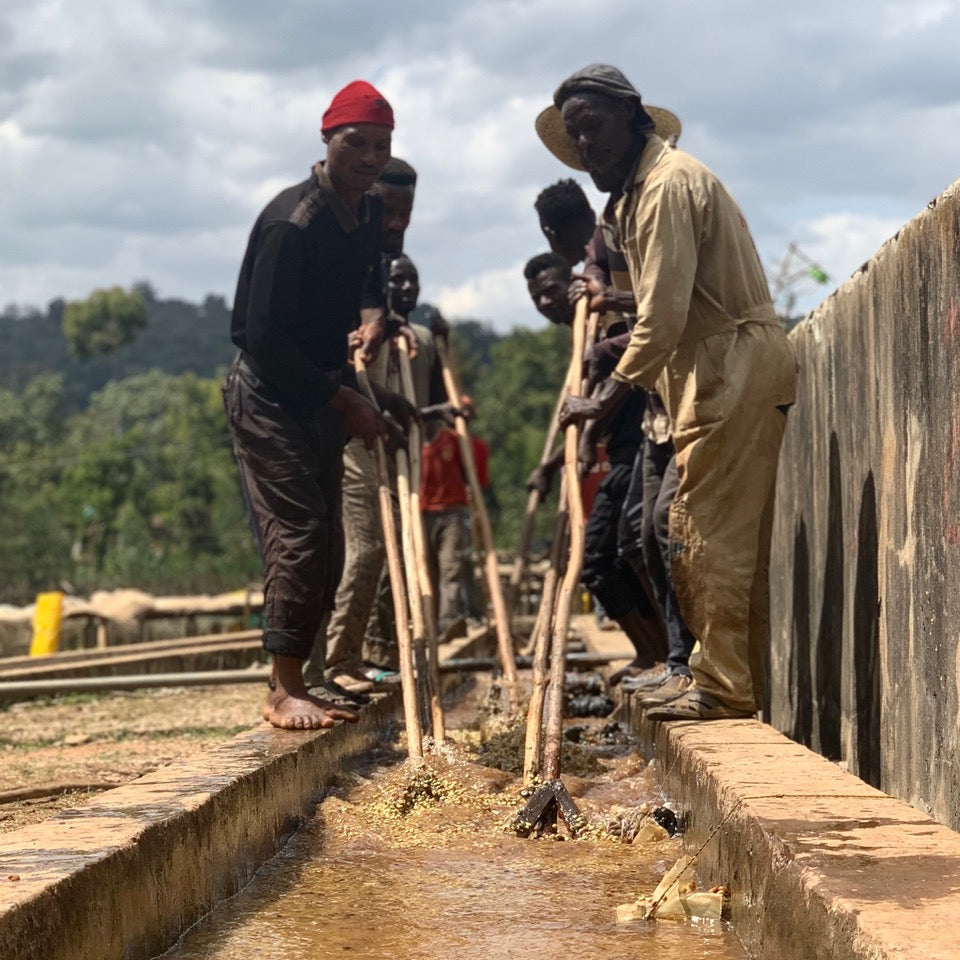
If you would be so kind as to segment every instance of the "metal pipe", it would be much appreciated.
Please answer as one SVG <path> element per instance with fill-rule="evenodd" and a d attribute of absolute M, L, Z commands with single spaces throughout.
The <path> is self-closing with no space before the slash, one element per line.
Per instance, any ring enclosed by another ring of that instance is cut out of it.
<path fill-rule="evenodd" d="M 270 675 L 270 669 L 244 670 L 235 670 L 86 677 L 0 682 L 0 701 L 14 700 L 24 697 L 53 694 L 126 690 L 145 688 L 217 685 L 245 683 L 266 683 Z"/>
<path fill-rule="evenodd" d="M 621 660 L 630 661 L 636 657 L 635 651 L 624 651 L 612 653 L 578 652 L 566 652 L 566 663 L 583 666 L 595 666 Z M 470 658 L 450 659 L 440 663 L 440 672 L 471 672 L 488 670 L 498 667 L 501 663 L 499 659 L 478 657 Z M 525 655 L 516 658 L 518 668 L 529 668 L 532 664 L 533 656 Z"/>
<path fill-rule="evenodd" d="M 270 675 L 270 669 L 239 669 L 194 672 L 146 674 L 9 681 L 0 682 L 0 702 L 8 702 L 28 697 L 72 693 L 117 691 L 164 687 L 209 686 L 249 683 L 265 683 Z M 501 659 L 476 657 L 445 660 L 440 665 L 440 672 L 476 672 L 502 667 Z M 620 660 L 632 660 L 635 654 L 631 650 L 613 653 L 567 652 L 566 663 L 584 666 L 594 666 Z M 530 667 L 532 660 L 530 656 L 517 657 L 518 667 Z"/>

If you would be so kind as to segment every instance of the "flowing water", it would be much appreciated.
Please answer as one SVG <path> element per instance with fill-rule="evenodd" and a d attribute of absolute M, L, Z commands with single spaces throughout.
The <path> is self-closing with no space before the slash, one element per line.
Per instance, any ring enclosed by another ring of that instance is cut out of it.
<path fill-rule="evenodd" d="M 522 731 L 495 724 L 482 731 L 458 730 L 455 744 L 428 758 L 426 769 L 417 777 L 394 747 L 375 751 L 340 779 L 311 820 L 244 890 L 186 933 L 163 960 L 322 960 L 339 956 L 363 960 L 512 960 L 747 960 L 728 923 L 662 921 L 616 924 L 616 906 L 653 891 L 666 869 L 683 853 L 680 838 L 627 845 L 611 835 L 606 826 L 632 814 L 645 801 L 657 799 L 657 789 L 648 766 L 613 725 L 591 722 L 581 736 L 591 744 L 565 746 L 564 780 L 591 826 L 585 839 L 554 837 L 519 839 L 508 828 L 523 802 L 516 770 L 522 751 Z"/>

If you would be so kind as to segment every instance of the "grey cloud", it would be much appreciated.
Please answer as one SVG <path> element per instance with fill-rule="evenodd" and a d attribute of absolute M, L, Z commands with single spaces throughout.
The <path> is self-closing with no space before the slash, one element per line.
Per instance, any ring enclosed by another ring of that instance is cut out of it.
<path fill-rule="evenodd" d="M 326 74 L 334 74 L 350 61 L 375 53 L 388 37 L 403 32 L 418 21 L 441 22 L 449 17 L 453 8 L 424 0 L 409 0 L 401 5 L 371 0 L 346 4 L 318 4 L 309 0 L 287 0 L 282 4 L 265 4 L 257 0 L 208 0 L 204 4 L 188 3 L 179 5 L 185 14 L 208 21 L 217 39 L 204 59 L 211 64 L 276 73 L 313 69 Z"/>
<path fill-rule="evenodd" d="M 83 249 L 83 269 L 125 269 L 132 257 L 167 294 L 231 292 L 246 233 L 269 182 L 296 182 L 320 152 L 315 121 L 336 86 L 358 75 L 388 86 L 398 116 L 397 149 L 419 168 L 420 188 L 409 239 L 427 290 L 456 286 L 483 272 L 504 269 L 544 247 L 531 206 L 539 188 L 571 173 L 545 152 L 532 130 L 535 108 L 522 123 L 514 98 L 544 105 L 561 79 L 585 63 L 601 60 L 620 65 L 649 101 L 676 109 L 686 125 L 681 144 L 718 171 L 745 210 L 765 258 L 775 258 L 812 218 L 836 211 L 914 211 L 946 185 L 960 169 L 960 63 L 954 53 L 957 10 L 933 25 L 892 35 L 884 4 L 819 0 L 781 8 L 753 0 L 711 4 L 689 0 L 639 5 L 633 0 L 604 0 L 588 6 L 573 0 L 487 0 L 441 5 L 421 0 L 399 6 L 371 0 L 336 7 L 294 0 L 271 6 L 251 0 L 176 0 L 153 9 L 159 28 L 130 37 L 121 21 L 82 24 L 101 38 L 104 48 L 18 45 L 16 24 L 32 14 L 25 3 L 0 31 L 0 79 L 9 72 L 21 87 L 0 92 L 0 107 L 45 144 L 40 160 L 0 162 L 0 200 L 6 213 L 0 252 L 21 249 L 18 262 L 51 265 L 22 275 L 62 277 L 55 264 L 70 261 L 70 244 L 57 243 L 58 227 Z M 500 319 L 531 322 L 534 318 L 525 302 Z M 185 87 L 185 70 L 202 70 L 196 89 Z M 62 291 L 38 287 L 38 303 Z M 897 16 L 916 16 L 905 3 Z M 208 232 L 222 231 L 214 249 Z M 856 265 L 828 264 L 841 273 Z M 51 181 L 61 190 L 49 199 Z"/>

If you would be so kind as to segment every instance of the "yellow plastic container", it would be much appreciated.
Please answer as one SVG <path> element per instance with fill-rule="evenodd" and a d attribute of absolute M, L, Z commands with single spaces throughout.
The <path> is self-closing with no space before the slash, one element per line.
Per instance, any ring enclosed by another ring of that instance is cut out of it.
<path fill-rule="evenodd" d="M 59 591 L 38 594 L 36 600 L 30 656 L 34 657 L 47 656 L 57 652 L 59 647 L 63 608 L 63 593 Z"/>

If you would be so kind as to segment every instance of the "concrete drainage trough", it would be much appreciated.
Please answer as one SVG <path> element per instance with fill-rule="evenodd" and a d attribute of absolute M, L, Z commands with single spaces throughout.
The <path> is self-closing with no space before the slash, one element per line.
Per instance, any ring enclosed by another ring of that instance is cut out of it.
<path fill-rule="evenodd" d="M 651 725 L 628 696 L 629 718 L 656 754 L 669 794 L 689 816 L 685 846 L 693 852 L 711 837 L 699 857 L 700 878 L 708 884 L 727 883 L 732 887 L 732 918 L 746 949 L 758 960 L 957 960 L 960 956 L 960 836 L 911 807 L 883 793 L 765 725 L 753 720 Z"/>
<path fill-rule="evenodd" d="M 211 749 L 188 762 L 154 772 L 51 819 L 0 837 L 0 957 L 10 960 L 146 960 L 166 950 L 189 925 L 246 884 L 261 864 L 274 855 L 311 809 L 320 790 L 334 778 L 343 759 L 368 749 L 399 714 L 399 694 L 390 693 L 363 709 L 359 723 L 316 732 L 282 732 L 263 726 Z"/>
<path fill-rule="evenodd" d="M 357 724 L 342 724 L 328 731 L 284 732 L 264 724 L 212 748 L 192 760 L 160 769 L 37 824 L 0 836 L 0 959 L 5 960 L 149 960 L 169 948 L 186 928 L 245 885 L 262 864 L 277 853 L 305 817 L 310 816 L 321 793 L 337 776 L 344 760 L 369 750 L 403 715 L 399 687 L 365 707 Z M 490 649 L 489 635 L 484 632 L 449 645 L 442 651 L 449 657 L 473 656 Z M 455 673 L 443 676 L 444 689 L 452 689 L 462 678 Z"/>
<path fill-rule="evenodd" d="M 921 960 L 960 958 L 960 836 L 755 721 L 648 725 L 629 696 L 623 708 L 656 754 L 670 794 L 688 814 L 688 850 L 699 848 L 702 881 L 731 884 L 734 923 L 749 952 L 760 960 Z M 362 711 L 360 723 L 312 733 L 280 732 L 264 725 L 209 750 L 187 763 L 162 769 L 42 823 L 0 837 L 0 957 L 11 960 L 147 960 L 168 949 L 184 929 L 247 883 L 259 866 L 279 850 L 348 757 L 369 749 L 401 713 L 399 691 L 381 697 Z M 474 655 L 469 641 L 450 654 Z"/>

